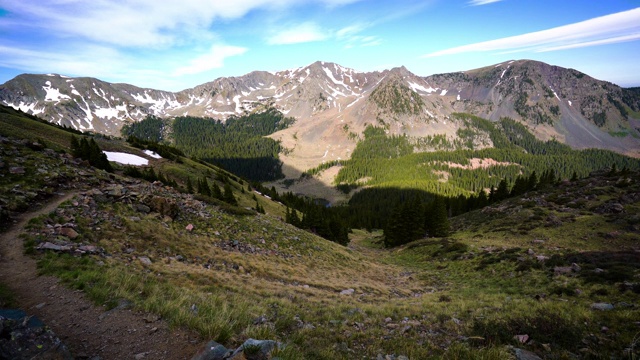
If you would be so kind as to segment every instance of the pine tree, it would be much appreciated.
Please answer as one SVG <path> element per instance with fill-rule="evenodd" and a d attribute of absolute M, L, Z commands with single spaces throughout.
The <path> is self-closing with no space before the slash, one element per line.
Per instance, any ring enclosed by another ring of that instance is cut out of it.
<path fill-rule="evenodd" d="M 538 184 L 538 179 L 535 171 L 533 171 L 529 177 L 528 180 L 527 188 L 529 192 L 530 191 L 535 190 Z"/>
<path fill-rule="evenodd" d="M 528 186 L 528 181 L 522 176 L 518 176 L 515 181 L 513 188 L 511 189 L 510 196 L 516 196 L 521 195 L 527 192 Z"/>
<path fill-rule="evenodd" d="M 484 189 L 480 189 L 478 193 L 478 196 L 476 201 L 475 208 L 482 208 L 488 205 L 489 200 Z"/>
<path fill-rule="evenodd" d="M 387 224 L 383 231 L 384 237 L 384 241 L 385 247 L 393 247 L 398 246 L 405 243 L 406 233 L 405 234 L 406 229 L 402 223 L 402 204 L 398 203 L 394 208 L 387 222 Z"/>
<path fill-rule="evenodd" d="M 488 201 L 490 205 L 491 204 L 497 201 L 496 198 L 496 190 L 494 186 L 492 185 L 490 189 Z"/>
<path fill-rule="evenodd" d="M 220 188 L 214 180 L 212 187 L 212 196 L 217 199 L 219 200 L 223 200 L 223 196 L 222 192 Z"/>
<path fill-rule="evenodd" d="M 255 208 L 256 212 L 263 214 L 265 213 L 265 211 L 264 209 L 256 199 L 256 203 Z M 288 217 L 290 217 L 290 214 L 287 214 Z M 287 210 L 288 212 L 288 207 Z"/>
<path fill-rule="evenodd" d="M 572 182 L 574 182 L 578 180 L 578 176 L 576 172 L 574 171 L 572 176 L 570 180 Z"/>
<path fill-rule="evenodd" d="M 87 144 L 88 148 L 88 159 L 90 164 L 95 167 L 109 172 L 114 171 L 106 156 L 102 151 L 97 144 L 94 139 L 90 139 L 92 140 Z"/>
<path fill-rule="evenodd" d="M 232 205 L 237 205 L 237 201 L 233 194 L 232 189 L 229 183 L 227 181 L 224 185 L 223 201 L 224 201 Z"/>
<path fill-rule="evenodd" d="M 413 241 L 425 237 L 424 218 L 424 210 L 421 202 L 418 196 L 414 196 L 411 200 L 404 203 L 402 207 L 402 212 L 403 224 L 406 228 L 405 232 L 407 236 L 406 242 Z"/>
<path fill-rule="evenodd" d="M 500 201 L 505 199 L 509 197 L 509 187 L 506 178 L 503 178 L 499 184 L 495 194 L 495 201 Z"/>
<path fill-rule="evenodd" d="M 81 148 L 80 143 L 75 135 L 71 135 L 71 139 L 70 143 L 71 153 L 74 157 L 80 158 L 81 156 Z"/>
<path fill-rule="evenodd" d="M 445 237 L 449 235 L 450 229 L 450 224 L 448 219 L 447 212 L 446 204 L 444 199 L 440 197 L 436 197 L 432 204 L 430 213 L 429 228 L 430 232 L 429 235 L 433 237 Z"/>
<path fill-rule="evenodd" d="M 294 209 L 292 209 L 291 214 L 291 224 L 297 227 L 301 227 L 302 225 L 302 220 L 298 215 L 297 211 Z"/>
<path fill-rule="evenodd" d="M 211 190 L 210 188 L 206 177 L 203 177 L 202 179 L 198 181 L 198 185 L 197 187 L 198 193 L 199 193 L 206 196 L 211 196 Z"/>
<path fill-rule="evenodd" d="M 194 192 L 193 186 L 190 177 L 187 177 L 186 186 L 187 190 L 186 191 L 191 194 Z"/>

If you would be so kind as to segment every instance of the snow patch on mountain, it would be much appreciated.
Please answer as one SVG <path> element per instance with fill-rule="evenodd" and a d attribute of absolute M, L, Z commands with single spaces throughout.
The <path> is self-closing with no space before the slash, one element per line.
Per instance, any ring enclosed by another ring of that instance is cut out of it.
<path fill-rule="evenodd" d="M 411 89 L 416 92 L 420 92 L 431 93 L 436 91 L 438 90 L 431 87 L 427 88 L 423 86 L 413 82 L 409 81 L 408 84 Z"/>
<path fill-rule="evenodd" d="M 44 112 L 44 108 L 38 109 L 35 107 L 38 105 L 37 102 L 27 104 L 21 101 L 20 103 L 16 105 L 17 104 L 9 103 L 5 102 L 6 105 L 15 108 L 13 109 L 18 109 L 23 112 L 28 113 L 35 115 L 37 115 Z"/>
<path fill-rule="evenodd" d="M 108 161 L 111 161 L 126 165 L 130 165 L 139 166 L 148 165 L 149 160 L 136 155 L 126 153 L 103 151 L 107 157 Z"/>
<path fill-rule="evenodd" d="M 59 89 L 53 88 L 51 82 L 47 81 L 43 87 L 43 88 L 46 92 L 45 98 L 44 100 L 48 102 L 52 102 L 54 101 L 57 103 L 63 100 L 67 99 L 71 99 L 71 97 L 67 95 L 61 93 Z"/>
<path fill-rule="evenodd" d="M 150 150 L 144 150 L 143 152 L 147 155 L 153 158 L 157 159 L 161 159 L 163 157 L 158 154 Z"/>

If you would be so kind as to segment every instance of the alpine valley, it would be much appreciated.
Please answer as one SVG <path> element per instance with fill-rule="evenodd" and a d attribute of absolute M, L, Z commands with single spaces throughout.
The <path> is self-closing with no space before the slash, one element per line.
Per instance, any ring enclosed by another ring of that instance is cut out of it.
<path fill-rule="evenodd" d="M 368 74 L 321 61 L 305 67 L 273 73 L 256 71 L 241 77 L 222 78 L 176 93 L 58 75 L 20 75 L 0 87 L 0 259 L 0 358 L 155 359 L 231 360 L 246 359 L 484 359 L 638 359 L 640 321 L 640 88 L 623 88 L 576 71 L 523 59 L 465 72 L 419 77 L 402 67 Z"/>
<path fill-rule="evenodd" d="M 545 141 L 552 139 L 576 149 L 593 148 L 606 149 L 634 157 L 640 156 L 640 89 L 620 87 L 591 77 L 578 71 L 529 60 L 517 60 L 469 71 L 420 77 L 403 67 L 377 72 L 359 72 L 333 63 L 317 62 L 305 67 L 272 73 L 257 70 L 241 77 L 220 78 L 177 93 L 141 88 L 126 84 L 112 84 L 92 78 L 71 78 L 60 75 L 21 75 L 0 86 L 0 102 L 54 123 L 79 130 L 119 136 L 123 126 L 141 121 L 151 115 L 164 119 L 187 116 L 222 120 L 272 109 L 296 120 L 289 126 L 268 135 L 282 144 L 280 158 L 284 164 L 284 175 L 292 180 L 303 172 L 328 162 L 349 159 L 368 126 L 383 127 L 387 136 L 406 135 L 415 152 L 466 148 L 476 150 L 495 146 L 490 138 L 475 131 L 472 141 L 464 136 L 470 134 L 464 121 L 451 115 L 464 112 L 495 122 L 503 118 L 510 118 L 523 125 L 538 139 Z M 172 142 L 171 127 L 166 127 L 164 140 Z M 332 171 L 323 181 L 331 183 L 338 172 Z"/>

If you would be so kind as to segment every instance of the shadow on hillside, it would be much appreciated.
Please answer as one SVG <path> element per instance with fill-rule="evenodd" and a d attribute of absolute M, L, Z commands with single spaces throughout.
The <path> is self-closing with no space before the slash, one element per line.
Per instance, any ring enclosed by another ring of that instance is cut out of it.
<path fill-rule="evenodd" d="M 279 160 L 272 157 L 257 157 L 255 158 L 205 158 L 203 160 L 209 163 L 222 168 L 241 177 L 251 181 L 264 182 L 272 181 L 276 179 L 284 177 Z"/>

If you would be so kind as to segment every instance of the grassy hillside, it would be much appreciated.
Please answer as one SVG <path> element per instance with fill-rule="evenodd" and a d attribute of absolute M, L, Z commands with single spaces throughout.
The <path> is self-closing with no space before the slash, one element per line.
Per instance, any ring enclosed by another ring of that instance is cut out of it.
<path fill-rule="evenodd" d="M 107 310 L 127 299 L 136 309 L 154 313 L 176 325 L 187 326 L 230 347 L 238 345 L 248 338 L 273 339 L 288 345 L 275 354 L 284 359 L 350 359 L 405 355 L 411 359 L 514 359 L 514 348 L 529 350 L 547 359 L 637 358 L 639 303 L 640 176 L 638 172 L 603 174 L 531 192 L 452 219 L 452 233 L 449 237 L 423 239 L 391 250 L 383 248 L 381 233 L 354 230 L 349 247 L 340 246 L 284 223 L 277 209 L 282 207 L 263 198 L 267 214 L 248 213 L 241 216 L 215 202 L 162 185 L 94 169 L 70 160 L 64 153 L 18 139 L 4 131 L 2 142 L 2 199 L 12 199 L 16 185 L 34 187 L 54 172 L 68 177 L 50 191 L 66 190 L 61 184 L 71 184 L 79 194 L 48 215 L 31 221 L 24 237 L 26 251 L 37 258 L 41 274 L 57 275 L 67 286 L 84 292 Z M 220 170 L 184 158 L 181 163 L 164 160 L 151 161 L 155 167 L 182 184 L 185 176 L 200 177 Z M 100 147 L 142 153 L 126 143 L 102 139 Z M 242 194 L 241 183 L 231 180 L 240 204 L 250 205 L 252 194 Z M 8 174 L 18 158 L 28 177 Z M 69 247 L 70 251 L 45 250 L 47 243 Z M 53 138 L 44 137 L 42 143 L 53 144 Z M 38 170 L 47 164 L 45 174 Z"/>

